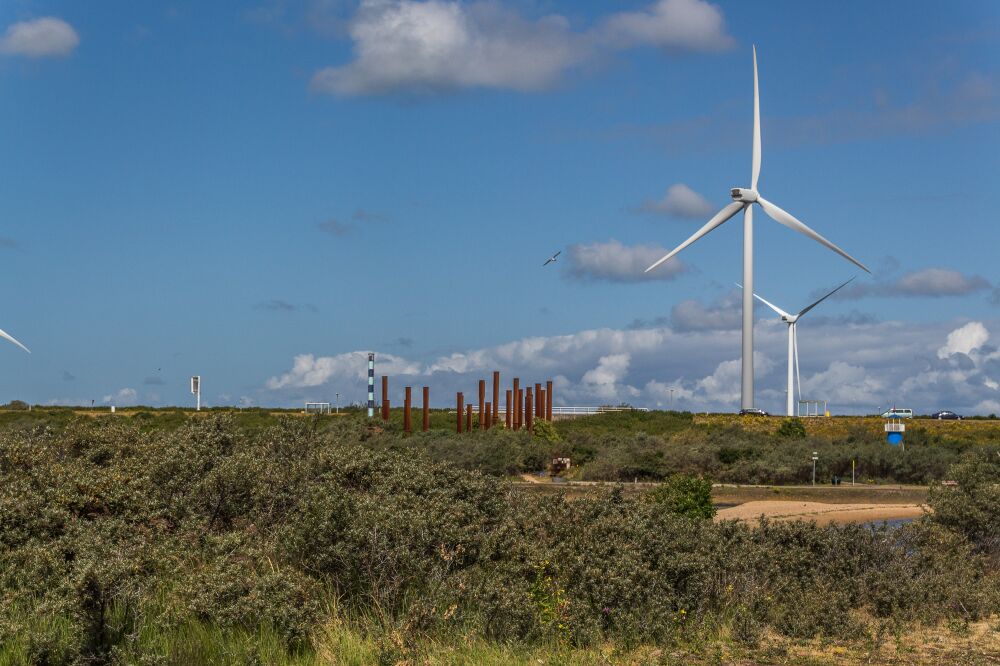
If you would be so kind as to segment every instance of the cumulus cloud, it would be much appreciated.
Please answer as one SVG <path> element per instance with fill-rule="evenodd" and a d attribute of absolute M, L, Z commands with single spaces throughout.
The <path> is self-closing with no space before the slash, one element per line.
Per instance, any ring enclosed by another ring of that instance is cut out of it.
<path fill-rule="evenodd" d="M 547 89 L 558 83 L 567 71 L 606 50 L 650 46 L 687 51 L 717 51 L 730 47 L 734 41 L 725 32 L 723 12 L 705 0 L 659 0 L 641 11 L 611 14 L 590 30 L 574 31 L 566 17 L 554 14 L 528 20 L 498 1 L 463 3 L 452 0 L 363 0 L 347 30 L 353 43 L 353 60 L 347 64 L 323 68 L 312 77 L 311 86 L 314 91 L 339 95 L 374 95 L 395 92 L 427 93 L 470 88 L 486 88 L 528 91 Z"/>
<path fill-rule="evenodd" d="M 432 403 L 450 405 L 455 391 L 474 392 L 477 380 L 499 369 L 505 382 L 516 376 L 525 384 L 552 378 L 555 385 L 554 402 L 558 405 L 596 405 L 626 402 L 639 406 L 706 411 L 731 411 L 740 407 L 740 330 L 679 330 L 665 325 L 637 330 L 591 329 L 565 335 L 527 337 L 502 344 L 417 360 L 380 352 L 376 356 L 376 373 L 389 375 L 392 402 L 402 399 L 402 386 L 430 386 Z M 880 406 L 895 404 L 924 412 L 945 408 L 971 414 L 997 411 L 990 401 L 1000 401 L 1000 350 L 990 344 L 990 330 L 1000 322 L 925 322 L 867 321 L 850 325 L 818 318 L 802 321 L 799 338 L 803 398 L 829 401 L 834 413 L 873 413 Z M 293 361 L 291 371 L 268 379 L 260 402 L 295 404 L 304 399 L 331 399 L 337 391 L 345 401 L 366 399 L 367 351 L 356 351 L 334 356 L 298 355 Z M 755 364 L 757 406 L 781 414 L 785 401 L 786 326 L 779 321 L 766 318 L 757 322 Z"/>
<path fill-rule="evenodd" d="M 669 187 L 664 197 L 658 200 L 648 200 L 635 210 L 642 213 L 661 214 L 689 218 L 700 218 L 708 216 L 714 212 L 713 206 L 701 195 L 682 183 L 677 183 Z"/>
<path fill-rule="evenodd" d="M 355 351 L 331 357 L 317 357 L 312 354 L 304 354 L 295 356 L 292 369 L 283 375 L 270 378 L 266 384 L 268 389 L 275 390 L 289 388 L 307 388 L 320 386 L 334 379 L 367 379 L 367 352 Z M 413 375 L 420 371 L 419 365 L 389 354 L 378 354 L 379 371 L 383 374 L 396 375 Z"/>
<path fill-rule="evenodd" d="M 8 27 L 0 40 L 0 53 L 31 58 L 56 57 L 69 55 L 78 45 L 80 41 L 79 36 L 72 26 L 63 20 L 55 17 L 43 17 L 16 23 Z"/>
<path fill-rule="evenodd" d="M 670 50 L 721 51 L 732 47 L 736 42 L 726 33 L 723 13 L 718 7 L 702 0 L 659 0 L 641 11 L 618 13 L 607 18 L 599 29 L 604 39 L 618 48 L 628 48 L 638 46 L 653 46 Z"/>
<path fill-rule="evenodd" d="M 962 354 L 967 355 L 972 351 L 983 346 L 989 340 L 989 332 L 981 322 L 973 321 L 949 333 L 945 344 L 937 350 L 937 357 L 944 360 L 954 354 Z"/>
<path fill-rule="evenodd" d="M 969 275 L 950 269 L 938 267 L 931 267 L 905 273 L 901 275 L 881 274 L 872 282 L 858 282 L 847 287 L 836 294 L 833 298 L 842 299 L 859 299 L 869 297 L 939 297 L 962 296 L 992 289 L 989 281 L 979 275 Z"/>
<path fill-rule="evenodd" d="M 657 280 L 671 280 L 687 269 L 676 257 L 647 273 L 647 268 L 669 251 L 657 245 L 641 245 L 627 246 L 613 239 L 605 243 L 579 244 L 571 245 L 567 251 L 566 274 L 575 279 L 588 280 L 599 280 L 615 282 L 635 282 Z"/>
<path fill-rule="evenodd" d="M 343 95 L 379 94 L 393 91 L 430 92 L 472 87 L 536 90 L 551 86 L 567 68 L 579 62 L 584 54 L 583 46 L 571 32 L 566 18 L 552 15 L 531 22 L 493 1 L 468 5 L 444 0 L 364 0 L 350 26 L 350 36 L 354 43 L 354 60 L 347 65 L 325 68 L 314 75 L 311 85 L 314 90 Z"/>
<path fill-rule="evenodd" d="M 135 404 L 138 397 L 137 391 L 133 388 L 122 388 L 117 393 L 105 395 L 102 399 L 103 404 L 128 405 Z"/>
<path fill-rule="evenodd" d="M 733 289 L 711 303 L 705 304 L 696 300 L 686 300 L 674 305 L 671 311 L 670 322 L 674 330 L 683 331 L 734 330 L 741 328 L 742 316 L 742 298 L 740 290 Z"/>

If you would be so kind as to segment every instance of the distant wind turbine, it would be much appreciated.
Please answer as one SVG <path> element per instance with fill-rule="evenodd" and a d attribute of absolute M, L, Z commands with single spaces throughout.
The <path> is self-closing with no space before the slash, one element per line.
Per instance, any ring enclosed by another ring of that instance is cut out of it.
<path fill-rule="evenodd" d="M 557 261 L 557 257 L 561 254 L 561 251 L 558 251 L 543 263 L 543 267 L 549 265 L 547 264 L 553 263 Z"/>
<path fill-rule="evenodd" d="M 856 278 L 852 277 L 819 299 L 793 315 L 786 312 L 758 295 L 754 292 L 753 296 L 777 313 L 788 326 L 788 358 L 787 381 L 786 414 L 790 416 L 795 416 L 793 405 L 793 363 L 795 382 L 798 387 L 798 396 L 801 401 L 801 382 L 799 372 L 799 364 L 797 342 L 797 323 L 801 317 Z"/>
<path fill-rule="evenodd" d="M 803 234 L 832 250 L 864 270 L 871 273 L 865 266 L 844 251 L 781 208 L 760 196 L 757 186 L 761 163 L 761 141 L 758 81 L 755 45 L 753 51 L 754 75 L 754 115 L 751 188 L 732 188 L 730 193 L 734 201 L 721 210 L 690 238 L 645 270 L 649 272 L 737 214 L 742 210 L 744 214 L 743 253 L 743 282 L 746 287 L 743 294 L 742 311 L 742 354 L 741 409 L 754 408 L 753 343 L 753 203 L 759 204 L 766 214 L 779 223 Z"/>

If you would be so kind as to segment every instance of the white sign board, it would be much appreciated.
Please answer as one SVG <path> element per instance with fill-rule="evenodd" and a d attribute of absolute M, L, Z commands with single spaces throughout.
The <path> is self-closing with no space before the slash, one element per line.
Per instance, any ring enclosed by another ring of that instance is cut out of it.
<path fill-rule="evenodd" d="M 191 393 L 197 395 L 200 393 L 200 376 L 191 376 Z"/>

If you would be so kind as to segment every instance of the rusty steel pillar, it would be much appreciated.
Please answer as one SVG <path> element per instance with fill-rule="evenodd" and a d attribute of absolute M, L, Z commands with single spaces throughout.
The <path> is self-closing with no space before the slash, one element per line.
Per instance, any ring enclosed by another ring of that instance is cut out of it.
<path fill-rule="evenodd" d="M 512 427 L 512 391 L 508 388 L 505 393 L 506 402 L 505 403 L 505 426 L 509 431 Z"/>
<path fill-rule="evenodd" d="M 429 431 L 429 387 L 424 386 L 422 389 L 422 397 L 423 401 L 422 410 L 422 431 L 425 432 Z"/>
<path fill-rule="evenodd" d="M 412 400 L 411 387 L 407 386 L 405 387 L 404 406 L 404 433 L 412 433 L 411 412 Z"/>
<path fill-rule="evenodd" d="M 464 397 L 462 392 L 456 392 L 456 407 L 457 417 L 456 432 L 460 435 L 463 431 L 463 425 L 464 409 L 463 407 Z"/>
<path fill-rule="evenodd" d="M 534 383 L 534 394 L 533 413 L 536 418 L 542 418 L 542 409 L 540 408 L 541 392 L 541 383 Z"/>
<path fill-rule="evenodd" d="M 479 429 L 483 429 L 484 423 L 485 395 L 486 391 L 486 381 L 480 378 L 478 386 L 478 413 Z"/>
<path fill-rule="evenodd" d="M 514 401 L 512 418 L 513 422 L 513 426 L 515 430 L 518 430 L 520 426 L 521 398 L 521 390 L 519 387 L 519 378 L 515 377 L 513 380 L 513 389 L 512 387 Z"/>
<path fill-rule="evenodd" d="M 539 388 L 538 396 L 536 402 L 538 403 L 538 407 L 536 411 L 536 418 L 543 420 L 546 420 L 546 411 L 545 407 L 546 403 L 546 394 L 545 389 Z"/>
<path fill-rule="evenodd" d="M 483 423 L 484 423 L 483 430 L 489 430 L 492 424 L 492 403 L 488 401 L 485 404 L 485 410 Z"/>
<path fill-rule="evenodd" d="M 515 404 L 515 421 L 514 430 L 520 430 L 523 425 L 521 421 L 523 411 L 524 393 L 524 389 L 519 388 L 516 393 Z"/>
<path fill-rule="evenodd" d="M 468 403 L 467 407 L 466 422 L 466 430 L 471 433 L 473 429 L 473 405 Z"/>
<path fill-rule="evenodd" d="M 490 421 L 492 426 L 498 419 L 499 398 L 500 384 L 500 371 L 493 371 L 493 378 L 492 409 Z"/>
<path fill-rule="evenodd" d="M 384 374 L 381 379 L 382 407 L 382 417 L 383 421 L 389 421 L 389 409 L 388 386 L 388 377 Z"/>
<path fill-rule="evenodd" d="M 532 388 L 529 386 L 526 390 L 525 401 L 524 399 L 525 409 L 525 426 L 529 433 L 533 432 L 533 401 Z"/>
<path fill-rule="evenodd" d="M 552 396 L 553 388 L 553 383 L 551 379 L 546 382 L 546 390 L 545 394 L 546 398 L 546 420 L 552 422 L 552 412 L 553 400 Z"/>

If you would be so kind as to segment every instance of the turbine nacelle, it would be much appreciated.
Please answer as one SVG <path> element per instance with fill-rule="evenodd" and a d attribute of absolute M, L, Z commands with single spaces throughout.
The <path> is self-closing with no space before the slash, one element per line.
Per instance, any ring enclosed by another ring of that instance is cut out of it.
<path fill-rule="evenodd" d="M 759 197 L 758 193 L 755 189 L 739 188 L 731 188 L 731 197 L 736 201 L 746 203 L 752 203 L 757 202 Z"/>

